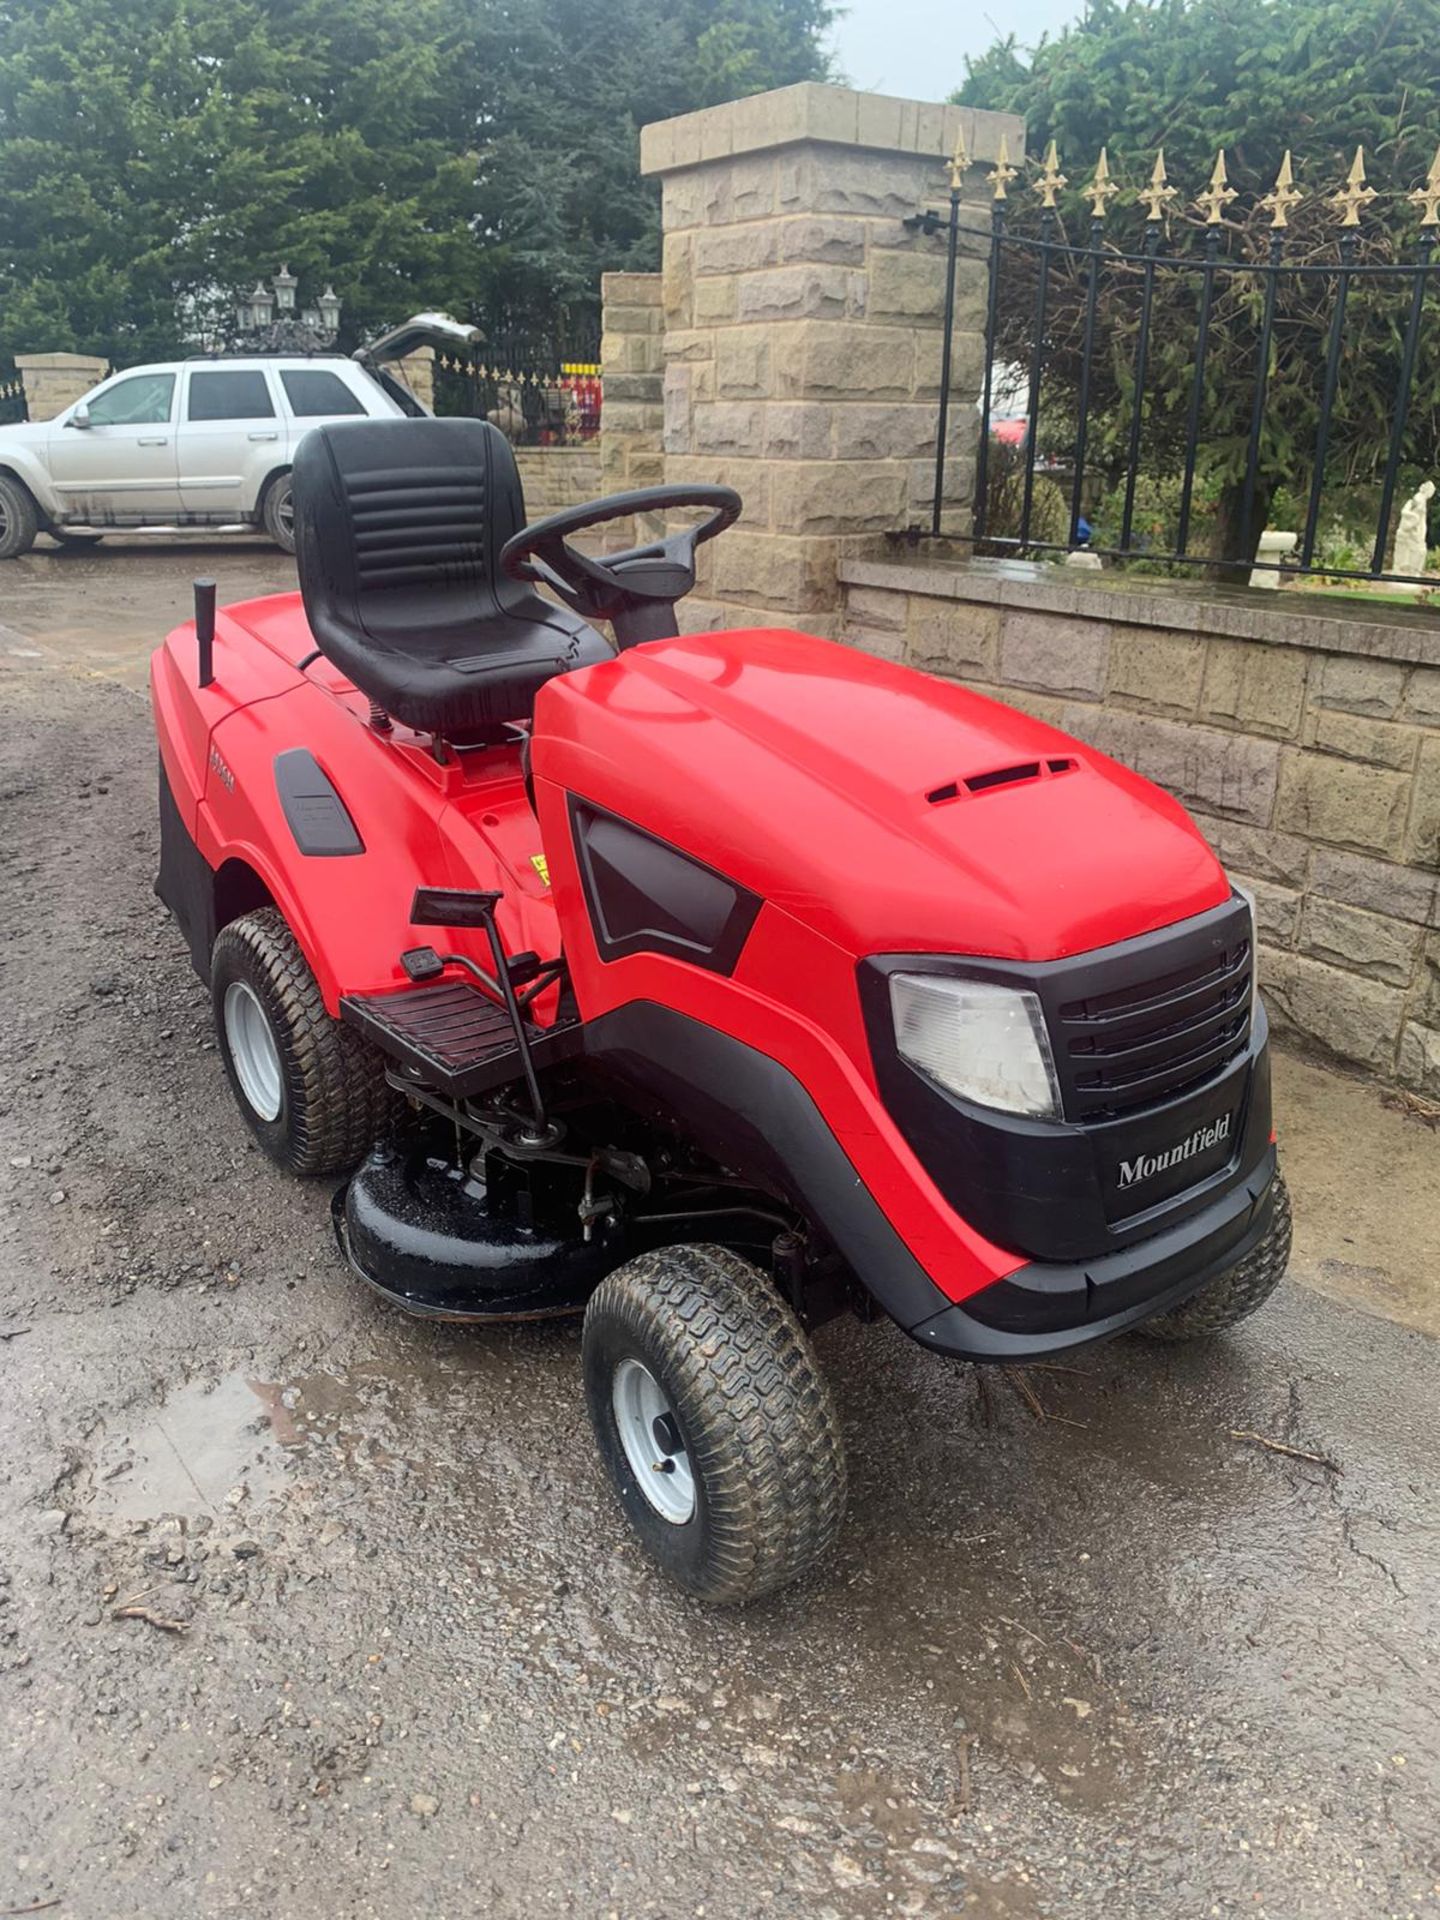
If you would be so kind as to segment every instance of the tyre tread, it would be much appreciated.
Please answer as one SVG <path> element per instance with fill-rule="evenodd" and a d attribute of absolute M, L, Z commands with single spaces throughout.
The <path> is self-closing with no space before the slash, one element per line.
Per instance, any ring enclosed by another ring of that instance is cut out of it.
<path fill-rule="evenodd" d="M 1287 1268 L 1291 1249 L 1292 1219 L 1288 1189 L 1278 1170 L 1274 1178 L 1271 1219 L 1263 1237 L 1245 1258 L 1209 1281 L 1195 1294 L 1175 1308 L 1140 1324 L 1136 1331 L 1159 1342 L 1175 1342 L 1208 1337 L 1223 1332 L 1256 1312 L 1278 1288 Z"/>
<path fill-rule="evenodd" d="M 609 1276 L 592 1298 L 586 1317 L 587 1339 L 601 1320 L 612 1319 L 642 1347 L 662 1353 L 684 1404 L 691 1453 L 704 1487 L 709 1534 L 705 1563 L 691 1589 L 710 1602 L 738 1605 L 792 1583 L 828 1551 L 838 1535 L 845 1507 L 846 1479 L 843 1444 L 833 1401 L 800 1324 L 769 1278 L 749 1262 L 719 1246 L 689 1245 L 642 1254 Z"/>
<path fill-rule="evenodd" d="M 296 1175 L 323 1175 L 350 1171 L 381 1134 L 395 1109 L 396 1097 L 385 1081 L 382 1063 L 360 1035 L 329 1016 L 313 973 L 289 926 L 274 907 L 254 910 L 226 926 L 216 940 L 215 961 L 228 950 L 275 997 L 290 1043 L 284 1062 L 292 1124 L 283 1162 Z"/>

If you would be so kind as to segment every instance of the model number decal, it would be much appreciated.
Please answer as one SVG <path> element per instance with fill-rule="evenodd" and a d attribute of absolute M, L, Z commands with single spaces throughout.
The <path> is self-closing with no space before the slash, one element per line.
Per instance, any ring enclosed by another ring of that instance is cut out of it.
<path fill-rule="evenodd" d="M 209 765 L 227 789 L 233 793 L 235 789 L 235 775 L 220 754 L 216 747 L 212 745 L 209 751 Z"/>

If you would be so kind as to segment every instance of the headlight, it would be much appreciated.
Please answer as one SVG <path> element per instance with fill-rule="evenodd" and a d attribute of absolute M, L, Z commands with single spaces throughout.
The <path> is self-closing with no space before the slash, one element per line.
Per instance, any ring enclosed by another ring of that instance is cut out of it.
<path fill-rule="evenodd" d="M 1049 1037 L 1037 994 L 990 983 L 932 975 L 901 973 L 890 977 L 891 1006 L 898 1050 L 907 1061 L 951 1092 L 987 1107 L 1049 1119 L 1061 1117 L 1060 1094 Z"/>

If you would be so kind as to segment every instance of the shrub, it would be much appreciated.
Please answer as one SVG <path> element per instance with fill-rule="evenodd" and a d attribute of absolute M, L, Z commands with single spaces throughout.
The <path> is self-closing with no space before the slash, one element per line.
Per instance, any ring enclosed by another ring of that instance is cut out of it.
<path fill-rule="evenodd" d="M 987 490 L 986 531 L 989 538 L 977 544 L 976 553 L 1014 557 L 1019 550 L 1012 546 L 991 545 L 991 541 L 1019 539 L 1023 514 L 1025 473 L 1025 448 L 991 438 Z M 1028 537 L 1039 548 L 1051 547 L 1066 548 L 1069 538 L 1070 504 L 1062 488 L 1051 478 L 1038 472 L 1033 482 Z"/>

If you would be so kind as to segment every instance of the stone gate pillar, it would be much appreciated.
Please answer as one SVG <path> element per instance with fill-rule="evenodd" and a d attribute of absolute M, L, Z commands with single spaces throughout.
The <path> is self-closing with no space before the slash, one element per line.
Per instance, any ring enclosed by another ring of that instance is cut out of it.
<path fill-rule="evenodd" d="M 641 134 L 642 170 L 663 182 L 664 469 L 666 481 L 713 480 L 734 485 L 746 499 L 742 523 L 702 551 L 701 584 L 679 611 L 689 628 L 784 623 L 828 636 L 837 626 L 836 564 L 842 548 L 928 518 L 933 482 L 945 273 L 945 239 L 906 231 L 903 220 L 926 207 L 948 207 L 948 160 L 961 135 L 971 161 L 962 220 L 982 232 L 961 237 L 952 379 L 946 522 L 968 520 L 982 354 L 989 201 L 980 162 L 994 161 L 1003 136 L 1013 158 L 1024 152 L 1022 120 L 804 83 L 648 126 Z"/>
<path fill-rule="evenodd" d="M 109 373 L 109 362 L 97 356 L 65 352 L 16 354 L 13 360 L 25 388 L 28 416 L 32 422 L 51 420 L 79 399 Z"/>

